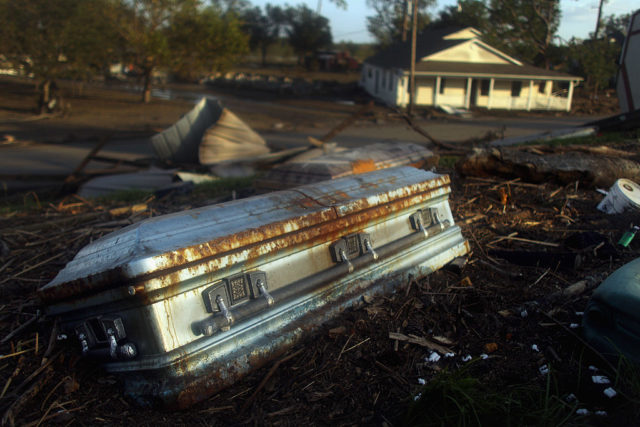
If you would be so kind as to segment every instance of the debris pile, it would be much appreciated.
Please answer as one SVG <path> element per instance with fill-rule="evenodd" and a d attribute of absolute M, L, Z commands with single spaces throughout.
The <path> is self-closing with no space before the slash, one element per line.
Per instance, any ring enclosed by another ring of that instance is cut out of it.
<path fill-rule="evenodd" d="M 637 394 L 628 371 L 599 357 L 581 338 L 582 317 L 593 289 L 613 271 L 640 255 L 640 240 L 632 239 L 626 248 L 616 243 L 638 218 L 633 212 L 609 215 L 595 209 L 603 195 L 574 182 L 566 185 L 549 182 L 534 184 L 516 180 L 453 176 L 452 206 L 456 223 L 461 226 L 473 252 L 467 263 L 458 263 L 421 281 L 409 280 L 398 294 L 382 298 L 364 298 L 360 305 L 322 327 L 321 331 L 274 362 L 187 412 L 167 413 L 136 408 L 122 397 L 118 380 L 79 358 L 77 345 L 57 334 L 54 319 L 41 319 L 33 291 L 49 281 L 83 246 L 107 232 L 147 217 L 210 204 L 214 196 L 196 193 L 143 201 L 133 204 L 102 205 L 76 198 L 50 204 L 33 200 L 33 208 L 2 211 L 0 270 L 2 274 L 0 317 L 0 385 L 3 389 L 0 409 L 7 422 L 33 423 L 85 421 L 100 422 L 161 423 L 169 419 L 183 423 L 210 422 L 213 417 L 226 423 L 316 423 L 322 420 L 338 423 L 400 424 L 411 414 L 426 410 L 423 403 L 460 383 L 481 395 L 528 399 L 539 395 L 518 395 L 546 390 L 550 380 L 553 402 L 561 401 L 549 422 L 586 417 L 606 417 L 607 424 L 632 424 L 637 417 L 637 405 L 628 404 Z M 595 384 L 590 377 L 598 375 L 622 379 L 616 384 Z M 510 414 L 528 425 L 539 421 L 526 418 L 525 411 Z M 231 189 L 215 196 L 217 200 L 231 200 Z M 596 375 L 587 368 L 592 365 L 600 370 Z"/>

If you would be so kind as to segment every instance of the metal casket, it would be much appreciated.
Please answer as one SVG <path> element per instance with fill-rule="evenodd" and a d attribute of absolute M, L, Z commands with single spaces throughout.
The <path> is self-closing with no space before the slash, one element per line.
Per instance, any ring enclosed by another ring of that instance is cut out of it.
<path fill-rule="evenodd" d="M 145 220 L 108 235 L 83 248 L 53 280 L 39 291 L 49 315 L 59 317 L 61 328 L 78 339 L 78 346 L 85 355 L 100 358 L 108 371 L 124 374 L 125 393 L 143 404 L 160 403 L 184 408 L 235 382 L 241 376 L 283 353 L 304 335 L 364 296 L 393 291 L 398 285 L 438 269 L 454 258 L 468 253 L 468 244 L 454 222 L 448 202 L 449 177 L 409 167 L 382 170 Z"/>

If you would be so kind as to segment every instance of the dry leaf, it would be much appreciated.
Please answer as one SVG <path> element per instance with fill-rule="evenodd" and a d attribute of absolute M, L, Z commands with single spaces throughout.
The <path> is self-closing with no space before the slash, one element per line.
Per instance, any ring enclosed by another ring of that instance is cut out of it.
<path fill-rule="evenodd" d="M 79 390 L 80 386 L 80 384 L 73 378 L 70 377 L 65 381 L 64 386 L 64 393 L 67 395 Z"/>
<path fill-rule="evenodd" d="M 484 348 L 487 353 L 491 353 L 496 351 L 498 348 L 498 344 L 494 342 L 490 343 L 488 343 L 484 345 Z"/>
<path fill-rule="evenodd" d="M 329 330 L 329 335 L 332 336 L 342 335 L 346 334 L 346 327 L 344 326 L 338 326 L 340 327 L 333 328 Z"/>

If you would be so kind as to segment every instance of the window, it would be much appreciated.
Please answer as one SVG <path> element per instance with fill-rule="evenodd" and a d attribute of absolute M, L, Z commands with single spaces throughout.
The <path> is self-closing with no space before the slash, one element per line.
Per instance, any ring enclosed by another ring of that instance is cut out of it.
<path fill-rule="evenodd" d="M 540 82 L 538 89 L 539 93 L 544 94 L 546 91 L 546 87 L 547 83 L 545 80 L 544 82 Z"/>
<path fill-rule="evenodd" d="M 490 84 L 490 80 L 486 80 L 486 79 L 481 81 L 480 95 L 483 96 L 488 96 L 489 94 Z"/>
<path fill-rule="evenodd" d="M 385 70 L 383 73 L 382 82 L 382 88 L 386 88 L 387 84 L 387 81 L 388 71 Z"/>
<path fill-rule="evenodd" d="M 441 78 L 439 93 L 443 95 L 446 87 L 446 78 Z"/>
<path fill-rule="evenodd" d="M 370 68 L 368 68 L 368 77 L 370 80 L 373 76 L 372 69 Z"/>
<path fill-rule="evenodd" d="M 388 84 L 388 90 L 391 91 L 393 90 L 393 85 L 394 79 L 392 74 L 390 74 Z"/>
<path fill-rule="evenodd" d="M 520 81 L 513 81 L 511 87 L 511 96 L 514 97 L 520 97 L 520 95 L 522 87 L 522 82 Z"/>

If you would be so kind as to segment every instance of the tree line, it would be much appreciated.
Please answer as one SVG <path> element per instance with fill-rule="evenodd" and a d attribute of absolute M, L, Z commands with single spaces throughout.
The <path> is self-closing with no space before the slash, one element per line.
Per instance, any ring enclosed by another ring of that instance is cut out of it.
<path fill-rule="evenodd" d="M 0 0 L 0 57 L 25 74 L 32 75 L 41 82 L 41 110 L 49 101 L 49 95 L 56 78 L 84 79 L 97 73 L 107 73 L 111 64 L 119 62 L 130 65 L 143 79 L 143 101 L 149 102 L 154 72 L 159 69 L 169 70 L 179 78 L 191 79 L 200 75 L 228 69 L 253 47 L 264 47 L 285 33 L 295 52 L 302 57 L 307 52 L 332 45 L 332 38 L 328 20 L 304 6 L 292 7 L 267 7 L 267 21 L 259 8 L 252 8 L 249 2 L 240 0 L 75 0 Z"/>
<path fill-rule="evenodd" d="M 143 100 L 149 101 L 153 74 L 158 69 L 169 70 L 177 77 L 191 79 L 200 75 L 228 69 L 250 50 L 261 52 L 262 64 L 266 64 L 268 47 L 285 39 L 302 63 L 305 56 L 317 50 L 332 47 L 332 35 L 328 19 L 304 5 L 256 7 L 244 0 L 0 0 L 0 58 L 42 82 L 42 102 L 46 103 L 51 83 L 60 78 L 83 79 L 98 73 L 105 73 L 110 64 L 118 62 L 132 65 L 144 80 Z M 596 93 L 600 88 L 607 87 L 616 70 L 616 60 L 623 42 L 629 15 L 604 17 L 588 40 L 559 41 L 557 31 L 561 17 L 559 0 L 462 0 L 432 16 L 428 11 L 435 6 L 436 0 L 366 0 L 372 15 L 366 17 L 368 29 L 380 49 L 406 37 L 412 5 L 416 5 L 418 29 L 441 26 L 472 26 L 482 31 L 488 43 L 534 65 L 561 70 L 585 77 L 587 86 Z M 330 0 L 340 7 L 348 8 L 349 0 Z"/>

